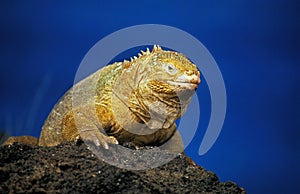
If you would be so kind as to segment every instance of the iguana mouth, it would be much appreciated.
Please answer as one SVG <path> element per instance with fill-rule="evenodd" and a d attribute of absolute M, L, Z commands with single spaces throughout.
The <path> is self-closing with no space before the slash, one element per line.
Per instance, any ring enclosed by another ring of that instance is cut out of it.
<path fill-rule="evenodd" d="M 173 86 L 174 86 L 187 89 L 196 89 L 198 86 L 198 84 L 189 82 L 185 82 L 167 81 L 167 83 Z"/>

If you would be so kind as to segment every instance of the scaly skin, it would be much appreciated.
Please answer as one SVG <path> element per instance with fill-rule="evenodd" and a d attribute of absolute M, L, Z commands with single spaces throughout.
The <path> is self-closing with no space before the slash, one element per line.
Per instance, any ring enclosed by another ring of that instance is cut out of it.
<path fill-rule="evenodd" d="M 75 85 L 59 100 L 50 113 L 42 128 L 41 134 L 38 143 L 41 146 L 54 146 L 65 141 L 74 141 L 79 138 L 91 141 L 108 149 L 109 142 L 115 144 L 129 142 L 137 146 L 152 145 L 161 145 L 171 139 L 172 144 L 182 145 L 180 137 L 176 131 L 176 126 L 175 122 L 185 111 L 195 90 L 200 82 L 200 74 L 196 66 L 181 53 L 166 51 L 154 45 L 153 50 L 143 52 L 129 61 L 118 62 L 104 67 Z M 14 137 L 14 141 L 22 141 L 22 137 Z M 9 140 L 6 144 L 12 142 Z"/>

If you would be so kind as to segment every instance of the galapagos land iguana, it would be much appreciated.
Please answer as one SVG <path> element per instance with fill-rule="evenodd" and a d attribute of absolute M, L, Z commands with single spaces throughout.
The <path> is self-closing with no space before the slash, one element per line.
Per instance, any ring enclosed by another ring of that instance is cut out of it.
<path fill-rule="evenodd" d="M 11 137 L 3 144 L 10 144 L 16 141 L 34 145 L 45 146 L 54 146 L 62 142 L 69 141 L 75 141 L 79 139 L 91 141 L 97 145 L 105 148 L 109 148 L 109 143 L 116 144 L 122 144 L 128 142 L 132 143 L 137 146 L 153 145 L 158 146 L 163 144 L 177 134 L 175 121 L 183 115 L 200 81 L 200 74 L 196 66 L 187 58 L 182 54 L 177 52 L 164 50 L 159 46 L 154 45 L 153 50 L 149 50 L 143 51 L 129 61 L 117 62 L 106 66 L 76 84 L 69 90 L 64 95 L 56 104 L 45 121 L 39 139 L 29 136 Z"/>

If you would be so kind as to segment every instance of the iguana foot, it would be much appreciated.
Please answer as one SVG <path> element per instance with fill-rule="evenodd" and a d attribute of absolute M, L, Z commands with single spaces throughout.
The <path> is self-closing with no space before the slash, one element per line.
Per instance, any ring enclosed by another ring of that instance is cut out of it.
<path fill-rule="evenodd" d="M 96 131 L 88 129 L 89 130 L 84 130 L 80 131 L 80 137 L 78 137 L 84 141 L 89 141 L 93 142 L 96 146 L 101 146 L 105 148 L 105 149 L 109 149 L 109 145 L 107 144 L 118 144 L 118 142 L 116 138 L 112 136 L 108 136 L 104 134 L 99 131 Z"/>

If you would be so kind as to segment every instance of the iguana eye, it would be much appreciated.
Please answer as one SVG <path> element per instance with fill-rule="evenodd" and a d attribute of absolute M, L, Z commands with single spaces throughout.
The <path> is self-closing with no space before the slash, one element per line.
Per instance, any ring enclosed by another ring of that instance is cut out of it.
<path fill-rule="evenodd" d="M 165 65 L 165 69 L 168 73 L 173 74 L 175 74 L 177 71 L 176 67 L 171 63 L 169 63 Z"/>

